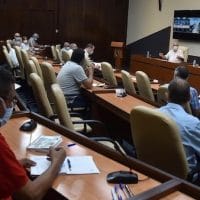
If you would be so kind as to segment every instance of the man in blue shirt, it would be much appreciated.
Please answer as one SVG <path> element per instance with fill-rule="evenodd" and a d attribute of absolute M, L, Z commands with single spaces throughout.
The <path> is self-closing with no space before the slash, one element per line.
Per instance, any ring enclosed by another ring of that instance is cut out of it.
<path fill-rule="evenodd" d="M 200 162 L 199 157 L 200 159 L 200 120 L 197 118 L 187 113 L 183 108 L 186 103 L 190 100 L 190 87 L 189 83 L 185 80 L 178 78 L 176 78 L 170 82 L 168 89 L 168 93 L 169 103 L 159 109 L 161 112 L 165 113 L 171 118 L 175 121 L 179 128 L 182 141 L 185 151 L 190 170 L 195 169 L 195 168 Z"/>
<path fill-rule="evenodd" d="M 200 105 L 198 97 L 198 93 L 196 89 L 190 86 L 190 104 L 192 111 L 193 115 L 198 116 L 196 117 L 200 117 Z M 176 68 L 174 72 L 174 76 L 176 79 L 176 77 L 186 80 L 188 79 L 189 73 L 188 69 L 184 66 L 180 66 Z"/>

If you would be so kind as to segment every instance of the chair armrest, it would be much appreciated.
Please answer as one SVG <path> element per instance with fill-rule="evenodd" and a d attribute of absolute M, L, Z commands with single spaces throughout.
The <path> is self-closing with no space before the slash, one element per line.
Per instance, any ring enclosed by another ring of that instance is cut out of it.
<path fill-rule="evenodd" d="M 102 134 L 107 135 L 107 130 L 105 126 L 105 124 L 100 121 L 96 120 L 81 120 L 77 121 L 72 121 L 73 124 L 84 124 L 84 131 L 86 134 L 87 130 L 87 125 L 90 125 L 91 126 L 93 131 L 91 131 L 95 133 L 93 134 L 98 134 L 96 133 L 101 132 L 101 134 L 104 133 Z M 98 130 L 100 129 L 101 131 Z"/>
<path fill-rule="evenodd" d="M 126 153 L 121 150 L 122 149 L 123 149 L 116 141 L 110 138 L 106 137 L 90 137 L 90 139 L 98 142 L 105 142 L 103 141 L 112 143 L 115 149 L 116 150 L 121 154 L 125 156 L 127 156 L 124 154 Z"/>

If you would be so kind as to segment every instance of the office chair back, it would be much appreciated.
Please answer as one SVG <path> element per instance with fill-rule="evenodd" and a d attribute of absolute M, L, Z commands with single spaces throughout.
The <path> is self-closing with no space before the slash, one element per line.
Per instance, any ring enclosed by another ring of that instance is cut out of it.
<path fill-rule="evenodd" d="M 53 100 L 51 87 L 52 84 L 57 83 L 56 76 L 55 72 L 52 65 L 50 63 L 46 62 L 42 62 L 41 65 L 42 75 L 43 73 L 44 85 L 50 102 L 54 101 Z"/>
<path fill-rule="evenodd" d="M 22 49 L 21 50 L 21 54 L 23 63 L 26 76 L 27 83 L 30 85 L 31 85 L 30 80 L 30 74 L 31 72 L 29 66 L 29 56 L 26 50 Z"/>
<path fill-rule="evenodd" d="M 53 55 L 53 60 L 56 61 L 57 59 L 56 47 L 53 45 L 51 47 L 52 57 Z"/>
<path fill-rule="evenodd" d="M 159 105 L 159 106 L 163 106 L 167 104 L 168 98 L 168 84 L 163 84 L 165 85 L 161 85 L 158 89 L 157 94 L 157 101 Z"/>
<path fill-rule="evenodd" d="M 129 72 L 125 71 L 126 70 L 121 70 L 122 82 L 125 89 L 128 94 L 132 95 L 136 94 L 136 92 L 133 81 L 131 78 L 131 74 L 130 76 Z"/>
<path fill-rule="evenodd" d="M 58 44 L 54 47 L 57 49 L 60 51 L 61 51 L 61 46 L 62 45 Z"/>
<path fill-rule="evenodd" d="M 14 47 L 16 54 L 19 64 L 20 70 L 20 75 L 21 79 L 25 79 L 24 62 L 23 64 L 23 62 L 21 52 L 21 48 L 17 46 Z"/>
<path fill-rule="evenodd" d="M 187 62 L 188 58 L 189 50 L 189 48 L 184 46 L 179 46 L 179 48 L 177 48 L 183 52 L 184 60 L 184 62 Z"/>
<path fill-rule="evenodd" d="M 106 62 L 102 62 L 101 64 L 102 74 L 105 81 L 111 86 L 117 87 L 117 81 L 113 71 L 113 69 L 110 63 Z"/>
<path fill-rule="evenodd" d="M 54 103 L 56 112 L 57 113 L 60 124 L 70 129 L 70 130 L 74 130 L 74 127 L 69 113 L 65 98 L 63 92 L 58 84 L 54 83 L 56 84 L 52 84 L 51 86 L 53 98 Z"/>
<path fill-rule="evenodd" d="M 9 53 L 10 52 L 12 47 L 11 46 L 10 42 L 8 42 L 6 43 L 7 47 Z"/>
<path fill-rule="evenodd" d="M 32 74 L 30 73 L 34 73 L 38 74 L 37 71 L 36 67 L 33 61 L 31 60 L 29 60 L 29 73 Z"/>
<path fill-rule="evenodd" d="M 37 74 L 39 75 L 42 80 L 44 80 L 43 77 L 43 76 L 42 72 L 41 67 L 37 58 L 33 56 L 31 58 L 30 56 L 30 61 L 31 59 L 34 63 L 37 70 Z"/>
<path fill-rule="evenodd" d="M 130 119 L 131 124 L 132 136 L 136 149 L 137 157 L 141 160 L 160 169 L 170 173 L 181 178 L 186 179 L 189 171 L 188 165 L 185 153 L 178 128 L 175 122 L 170 118 L 158 110 L 141 106 L 139 106 L 134 108 L 131 112 Z"/>
<path fill-rule="evenodd" d="M 56 48 L 56 53 L 57 59 L 59 63 L 63 63 L 63 60 L 62 59 L 60 50 Z"/>
<path fill-rule="evenodd" d="M 62 59 L 64 63 L 65 63 L 70 60 L 71 56 L 70 55 L 68 52 L 63 50 L 61 53 Z"/>
<path fill-rule="evenodd" d="M 35 73 L 31 73 L 30 76 L 30 80 L 34 95 L 35 99 L 37 103 L 37 105 L 40 110 L 41 114 L 48 118 L 51 118 L 49 117 L 53 116 L 53 111 L 50 105 L 50 103 L 47 96 L 43 82 L 39 76 L 39 75 Z"/>
<path fill-rule="evenodd" d="M 139 93 L 140 96 L 147 99 L 151 101 L 155 101 L 155 99 L 152 91 L 150 82 L 149 78 L 146 73 L 145 73 L 142 71 L 136 71 L 136 78 L 137 86 Z"/>
<path fill-rule="evenodd" d="M 14 69 L 15 66 L 14 65 L 12 61 L 6 48 L 7 47 L 3 48 L 3 53 L 7 62 L 7 63 L 12 71 L 13 68 Z"/>

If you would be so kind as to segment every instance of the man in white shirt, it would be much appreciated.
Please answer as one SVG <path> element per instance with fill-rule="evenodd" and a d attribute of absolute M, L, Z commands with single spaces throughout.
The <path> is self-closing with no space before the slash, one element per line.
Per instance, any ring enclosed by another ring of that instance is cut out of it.
<path fill-rule="evenodd" d="M 173 43 L 173 47 L 165 56 L 163 53 L 159 53 L 159 56 L 164 59 L 168 60 L 170 62 L 176 63 L 180 63 L 184 61 L 184 56 L 182 50 L 179 49 L 179 47 L 178 43 Z"/>
<path fill-rule="evenodd" d="M 29 41 L 29 46 L 32 47 L 37 47 L 38 46 L 38 42 L 37 41 L 39 38 L 39 34 L 38 33 L 34 33 L 32 36 L 31 38 L 30 36 L 28 43 Z"/>

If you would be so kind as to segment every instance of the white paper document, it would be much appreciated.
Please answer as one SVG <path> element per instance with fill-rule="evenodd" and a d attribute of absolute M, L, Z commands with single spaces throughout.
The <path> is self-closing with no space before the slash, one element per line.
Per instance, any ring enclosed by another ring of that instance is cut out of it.
<path fill-rule="evenodd" d="M 60 173 L 71 174 L 93 174 L 100 173 L 94 161 L 92 156 L 67 156 L 60 170 Z M 37 163 L 37 165 L 32 167 L 31 168 L 31 175 L 40 175 L 45 171 L 47 170 L 51 163 L 47 158 L 46 156 L 32 156 L 29 158 Z"/>

